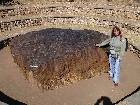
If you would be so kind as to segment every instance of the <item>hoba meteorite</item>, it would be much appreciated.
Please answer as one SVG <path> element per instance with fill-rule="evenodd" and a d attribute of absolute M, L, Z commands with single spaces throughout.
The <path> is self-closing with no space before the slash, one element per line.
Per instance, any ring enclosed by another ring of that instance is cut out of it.
<path fill-rule="evenodd" d="M 106 52 L 106 49 L 102 48 L 95 47 L 95 44 L 99 43 L 109 37 L 105 35 L 96 31 L 90 30 L 81 30 L 63 29 L 53 28 L 49 28 L 43 30 L 30 32 L 23 35 L 20 35 L 13 38 L 10 43 L 11 52 L 13 56 L 14 60 L 20 67 L 24 74 L 27 79 L 29 79 L 29 74 L 31 71 L 33 75 L 33 79 L 37 81 L 38 86 L 42 87 L 44 89 L 53 89 L 79 81 L 79 80 L 88 79 L 94 76 L 103 72 L 107 72 L 108 68 L 108 60 Z"/>

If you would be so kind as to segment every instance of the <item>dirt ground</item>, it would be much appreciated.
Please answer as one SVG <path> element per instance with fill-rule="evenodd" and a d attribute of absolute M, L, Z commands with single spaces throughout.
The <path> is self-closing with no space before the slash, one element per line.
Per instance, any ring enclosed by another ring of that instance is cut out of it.
<path fill-rule="evenodd" d="M 24 77 L 18 66 L 14 63 L 9 47 L 5 47 L 4 49 L 0 50 L 0 91 L 9 96 L 17 100 L 25 103 L 29 105 L 94 105 L 101 96 L 105 96 L 109 98 L 110 98 L 111 102 L 114 103 L 119 100 L 133 91 L 139 86 L 140 86 L 140 60 L 136 55 L 129 51 L 125 53 L 121 67 L 121 82 L 119 86 L 120 87 L 114 87 L 114 86 L 111 80 L 108 80 L 108 76 L 106 73 L 87 80 L 83 80 L 77 83 L 67 86 L 53 90 L 48 91 L 44 91 L 38 88 L 34 85 L 31 85 Z"/>

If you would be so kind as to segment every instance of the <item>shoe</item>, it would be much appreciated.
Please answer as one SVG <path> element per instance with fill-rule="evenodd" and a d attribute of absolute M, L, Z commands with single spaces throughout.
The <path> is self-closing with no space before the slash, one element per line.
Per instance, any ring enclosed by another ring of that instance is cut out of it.
<path fill-rule="evenodd" d="M 118 83 L 114 83 L 115 88 L 117 85 L 118 87 Z"/>
<path fill-rule="evenodd" d="M 112 77 L 108 76 L 108 79 L 111 80 L 111 78 Z"/>

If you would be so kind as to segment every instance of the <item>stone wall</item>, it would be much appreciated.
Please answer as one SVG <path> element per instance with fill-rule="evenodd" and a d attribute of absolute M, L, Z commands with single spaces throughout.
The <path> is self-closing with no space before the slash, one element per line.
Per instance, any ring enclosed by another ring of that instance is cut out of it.
<path fill-rule="evenodd" d="M 124 36 L 128 38 L 129 42 L 135 45 L 139 45 L 140 41 L 140 8 L 137 4 L 137 6 L 119 5 L 116 6 L 112 4 L 110 6 L 109 4 L 99 5 L 87 3 L 82 4 L 72 3 L 64 4 L 66 5 L 62 4 L 58 4 L 47 6 L 42 5 L 34 6 L 35 5 L 28 6 L 28 5 L 3 8 L 0 9 L 0 17 L 1 21 L 0 24 L 0 28 L 1 40 L 8 37 L 11 37 L 34 30 L 37 30 L 49 27 L 62 28 L 81 28 L 97 30 L 106 34 L 110 33 L 113 25 L 116 25 L 120 27 Z"/>

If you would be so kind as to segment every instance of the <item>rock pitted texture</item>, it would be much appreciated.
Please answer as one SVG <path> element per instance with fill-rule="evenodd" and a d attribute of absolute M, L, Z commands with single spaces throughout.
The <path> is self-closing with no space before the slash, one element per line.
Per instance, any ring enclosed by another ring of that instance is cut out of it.
<path fill-rule="evenodd" d="M 108 60 L 107 56 L 106 51 L 105 49 L 95 47 L 94 44 L 99 43 L 107 38 L 107 36 L 96 31 L 86 30 L 82 30 L 60 29 L 56 29 L 52 28 L 50 29 L 46 29 L 44 30 L 27 33 L 28 34 L 18 36 L 12 39 L 10 45 L 12 54 L 16 63 L 20 66 L 25 75 L 28 80 L 29 78 L 29 74 L 33 72 L 33 78 L 37 81 L 38 85 L 39 86 L 45 89 L 52 89 L 60 87 L 63 85 L 67 85 L 78 81 L 83 79 L 87 79 L 92 77 L 103 72 L 107 72 L 108 68 Z"/>

